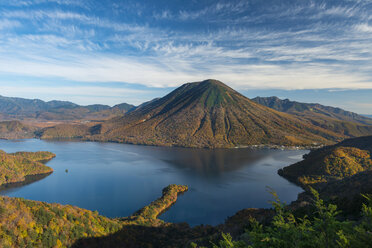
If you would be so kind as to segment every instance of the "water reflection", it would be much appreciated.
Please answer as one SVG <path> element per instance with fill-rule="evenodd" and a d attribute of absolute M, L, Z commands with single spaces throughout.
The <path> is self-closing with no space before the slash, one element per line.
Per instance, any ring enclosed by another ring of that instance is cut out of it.
<path fill-rule="evenodd" d="M 225 173 L 237 170 L 245 166 L 253 165 L 257 161 L 261 159 L 267 155 L 267 151 L 259 150 L 254 151 L 245 149 L 218 149 L 214 150 L 206 149 L 176 149 L 171 153 L 167 153 L 166 157 L 161 160 L 172 166 L 189 170 L 189 173 L 203 177 L 216 177 Z"/>
<path fill-rule="evenodd" d="M 21 182 L 17 182 L 3 185 L 0 186 L 0 191 L 4 191 L 0 193 L 2 193 L 5 194 L 10 192 L 14 189 L 31 184 L 38 181 L 43 179 L 53 173 L 54 172 L 52 172 L 48 173 L 39 175 L 33 175 L 25 176 L 25 180 Z"/>

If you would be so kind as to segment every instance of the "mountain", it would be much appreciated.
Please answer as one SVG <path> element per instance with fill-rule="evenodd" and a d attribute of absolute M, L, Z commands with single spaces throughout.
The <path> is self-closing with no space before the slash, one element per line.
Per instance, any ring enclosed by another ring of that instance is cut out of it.
<path fill-rule="evenodd" d="M 344 135 L 347 137 L 355 137 L 371 135 L 372 133 L 372 119 L 366 117 L 355 113 L 332 107 L 311 103 L 303 103 L 287 100 L 289 99 L 282 100 L 276 97 L 257 97 L 252 100 L 258 103 L 276 110 L 294 115 L 301 120 L 312 124 Z"/>
<path fill-rule="evenodd" d="M 13 115 L 28 115 L 33 114 L 39 111 L 47 111 L 51 109 L 60 108 L 74 108 L 80 106 L 71 102 L 63 101 L 55 101 L 45 102 L 41 100 L 37 99 L 28 99 L 12 97 L 8 97 L 0 96 L 0 112 L 3 114 L 12 116 Z"/>
<path fill-rule="evenodd" d="M 97 120 L 108 119 L 118 115 L 122 115 L 135 106 L 125 103 L 119 104 L 112 107 L 105 105 L 98 104 L 83 106 L 67 101 L 57 101 L 55 100 L 46 102 L 38 99 L 29 99 L 0 96 L 0 118 L 3 120 L 21 120 L 25 119 L 48 120 L 75 120 L 90 119 Z"/>
<path fill-rule="evenodd" d="M 313 103 L 304 103 L 293 101 L 286 99 L 282 100 L 277 97 L 273 96 L 271 97 L 258 97 L 251 99 L 254 101 L 265 106 L 272 108 L 279 111 L 293 114 L 306 113 L 312 113 L 315 117 L 315 115 L 322 116 L 335 119 L 342 121 L 349 121 L 358 123 L 363 124 L 372 125 L 372 119 L 352 112 L 346 111 L 340 108 L 336 108 L 319 104 Z"/>
<path fill-rule="evenodd" d="M 121 104 L 114 105 L 112 108 L 112 109 L 116 109 L 123 110 L 126 112 L 131 110 L 131 109 L 135 108 L 135 106 L 130 104 L 125 103 L 121 103 Z"/>
<path fill-rule="evenodd" d="M 94 140 L 120 142 L 139 144 L 171 146 L 196 147 L 206 147 L 210 148 L 243 146 L 250 145 L 312 145 L 327 144 L 341 139 L 345 136 L 299 120 L 294 116 L 274 110 L 254 102 L 217 80 L 206 80 L 201 82 L 187 83 L 162 98 L 155 99 L 127 113 L 122 117 L 113 118 L 95 127 L 95 134 L 90 135 L 87 139 Z"/>

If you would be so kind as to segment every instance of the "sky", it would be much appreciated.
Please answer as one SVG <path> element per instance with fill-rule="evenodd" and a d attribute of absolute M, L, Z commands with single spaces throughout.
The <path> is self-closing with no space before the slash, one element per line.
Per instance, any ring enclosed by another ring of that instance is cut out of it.
<path fill-rule="evenodd" d="M 220 80 L 248 97 L 263 96 L 276 96 L 304 102 L 314 102 L 337 107 L 363 114 L 372 114 L 372 0 L 339 0 L 335 1 L 297 0 L 223 0 L 219 1 L 141 0 L 126 1 L 116 0 L 0 0 L 0 95 L 30 98 L 68 100 L 81 104 L 99 103 L 112 105 L 123 102 L 138 104 L 154 98 L 163 96 L 182 84 L 211 78 Z"/>

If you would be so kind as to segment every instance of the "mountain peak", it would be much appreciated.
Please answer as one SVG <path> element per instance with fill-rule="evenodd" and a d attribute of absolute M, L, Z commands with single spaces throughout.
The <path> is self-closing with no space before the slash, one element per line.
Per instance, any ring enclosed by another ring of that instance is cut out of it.
<path fill-rule="evenodd" d="M 192 84 L 199 85 L 203 87 L 209 87 L 221 90 L 235 91 L 234 92 L 236 91 L 234 90 L 224 83 L 218 80 L 214 79 L 207 79 L 199 82 L 191 83 Z"/>
<path fill-rule="evenodd" d="M 181 90 L 179 96 L 182 96 L 182 98 L 189 98 L 201 103 L 206 107 L 210 108 L 218 106 L 224 106 L 229 103 L 233 103 L 234 101 L 235 95 L 240 95 L 240 94 L 225 84 L 220 81 L 213 79 L 208 79 L 203 81 L 186 84 L 184 90 Z M 182 86 L 179 88 L 182 89 Z"/>
<path fill-rule="evenodd" d="M 202 84 L 216 85 L 225 87 L 229 87 L 227 85 L 218 80 L 214 79 L 207 79 L 200 82 Z"/>

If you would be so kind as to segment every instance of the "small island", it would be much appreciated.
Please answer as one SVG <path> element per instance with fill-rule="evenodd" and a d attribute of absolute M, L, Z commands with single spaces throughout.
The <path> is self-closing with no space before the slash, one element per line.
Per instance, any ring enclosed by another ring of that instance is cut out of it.
<path fill-rule="evenodd" d="M 11 184 L 22 183 L 31 177 L 47 175 L 53 172 L 52 168 L 45 165 L 45 163 L 55 157 L 54 153 L 44 151 L 34 152 L 25 152 L 7 153 L 1 150 L 0 151 L 0 186 L 6 186 Z"/>

